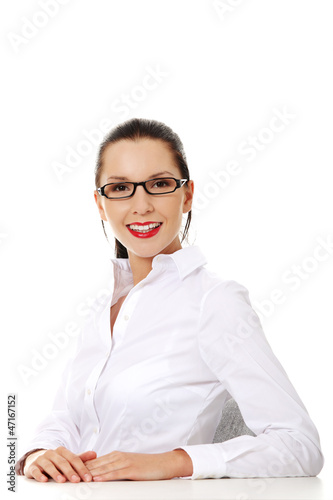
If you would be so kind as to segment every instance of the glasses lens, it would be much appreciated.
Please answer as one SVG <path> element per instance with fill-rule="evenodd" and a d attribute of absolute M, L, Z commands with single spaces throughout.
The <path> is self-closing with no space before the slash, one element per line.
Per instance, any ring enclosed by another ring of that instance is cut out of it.
<path fill-rule="evenodd" d="M 172 192 L 176 189 L 177 185 L 175 179 L 169 178 L 161 178 L 157 179 L 153 179 L 147 182 L 146 185 L 147 190 L 152 194 L 163 194 Z"/>
<path fill-rule="evenodd" d="M 132 183 L 128 183 L 124 182 L 126 183 L 115 183 L 109 184 L 105 186 L 104 191 L 105 195 L 109 198 L 121 198 L 130 196 L 133 193 L 134 187 Z"/>

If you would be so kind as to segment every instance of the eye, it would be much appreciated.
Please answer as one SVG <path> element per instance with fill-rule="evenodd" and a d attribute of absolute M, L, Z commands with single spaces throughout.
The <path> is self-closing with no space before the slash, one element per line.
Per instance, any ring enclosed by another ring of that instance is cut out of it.
<path fill-rule="evenodd" d="M 154 188 L 157 188 L 170 187 L 171 183 L 170 180 L 166 179 L 160 179 L 156 181 L 155 181 L 153 185 Z"/>
<path fill-rule="evenodd" d="M 133 184 L 125 182 L 120 182 L 122 183 L 111 183 L 105 186 L 104 192 L 107 197 L 110 198 L 116 198 L 127 197 L 131 195 L 133 191 Z"/>
<path fill-rule="evenodd" d="M 113 186 L 112 184 L 111 191 L 114 192 L 121 192 L 125 191 L 129 189 L 129 186 L 126 184 L 114 184 Z"/>

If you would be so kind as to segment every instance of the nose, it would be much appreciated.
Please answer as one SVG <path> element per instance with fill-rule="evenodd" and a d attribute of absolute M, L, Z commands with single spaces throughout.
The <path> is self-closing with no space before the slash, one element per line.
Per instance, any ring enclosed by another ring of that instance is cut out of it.
<path fill-rule="evenodd" d="M 149 193 L 147 193 L 142 185 L 138 185 L 134 194 L 131 199 L 132 201 L 132 213 L 143 214 L 153 212 L 152 197 Z"/>

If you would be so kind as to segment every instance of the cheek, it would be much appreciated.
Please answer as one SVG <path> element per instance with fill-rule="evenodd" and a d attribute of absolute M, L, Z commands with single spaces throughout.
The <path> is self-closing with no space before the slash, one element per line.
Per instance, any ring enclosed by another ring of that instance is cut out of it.
<path fill-rule="evenodd" d="M 179 199 L 169 207 L 168 213 L 170 217 L 172 217 L 176 219 L 182 219 L 183 211 L 183 199 L 181 198 Z"/>
<path fill-rule="evenodd" d="M 120 204 L 117 206 L 109 206 L 105 212 L 109 223 L 111 227 L 116 227 L 123 221 L 125 217 L 128 212 L 128 210 L 126 210 L 126 207 Z"/>
<path fill-rule="evenodd" d="M 167 222 L 171 224 L 179 224 L 179 220 L 180 222 L 182 218 L 182 206 L 180 200 L 173 200 L 172 204 L 169 200 L 165 200 L 164 204 L 160 204 L 157 211 L 162 215 Z"/>

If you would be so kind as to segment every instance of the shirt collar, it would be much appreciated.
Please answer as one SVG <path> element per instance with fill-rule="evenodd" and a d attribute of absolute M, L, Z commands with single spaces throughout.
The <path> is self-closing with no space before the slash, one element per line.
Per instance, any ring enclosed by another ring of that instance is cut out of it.
<path fill-rule="evenodd" d="M 154 257 L 152 264 L 152 268 L 156 267 L 156 264 L 160 265 L 167 266 L 171 264 L 175 265 L 179 275 L 180 279 L 182 280 L 191 273 L 198 268 L 206 264 L 207 262 L 205 257 L 202 253 L 199 247 L 195 245 L 183 248 L 171 254 L 160 254 Z"/>
<path fill-rule="evenodd" d="M 160 254 L 154 257 L 152 261 L 152 269 L 162 266 L 164 268 L 175 267 L 178 272 L 180 279 L 182 280 L 196 269 L 206 264 L 207 262 L 205 257 L 197 245 L 187 247 L 183 248 L 171 254 Z M 113 258 L 111 261 L 113 266 L 115 281 L 119 283 L 121 281 L 123 285 L 128 285 L 133 284 L 133 277 L 129 261 L 129 259 L 119 258 Z"/>

